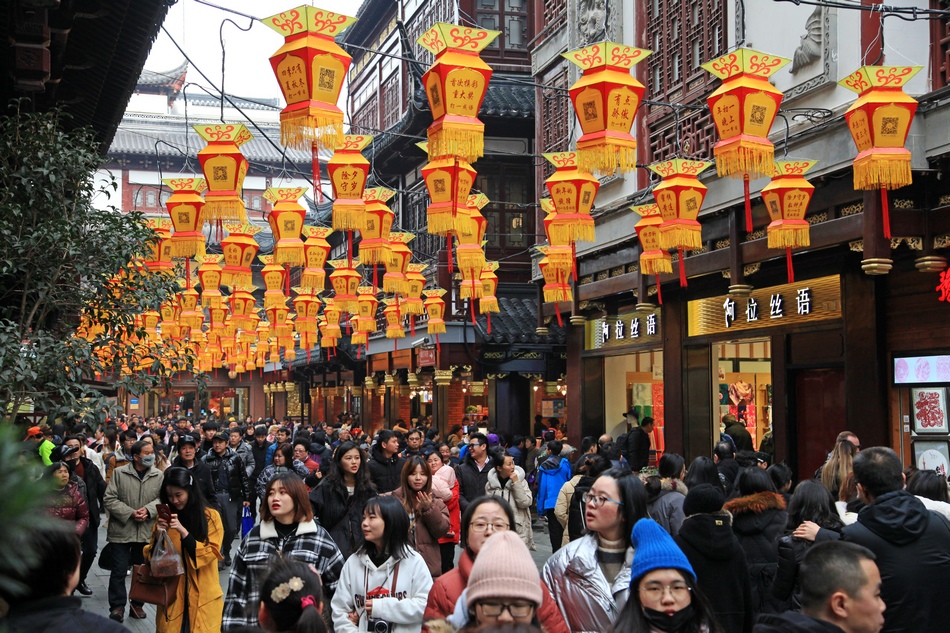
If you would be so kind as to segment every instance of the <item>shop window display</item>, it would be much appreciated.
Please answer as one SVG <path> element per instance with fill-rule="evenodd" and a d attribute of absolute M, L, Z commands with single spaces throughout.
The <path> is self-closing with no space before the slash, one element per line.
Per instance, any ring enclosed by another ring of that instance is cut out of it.
<path fill-rule="evenodd" d="M 744 425 L 752 437 L 754 446 L 758 447 L 766 433 L 771 430 L 772 411 L 771 392 L 772 377 L 770 343 L 768 339 L 754 339 L 722 343 L 714 346 L 714 351 L 718 351 L 718 386 L 716 396 L 720 421 L 725 414 L 731 414 Z"/>

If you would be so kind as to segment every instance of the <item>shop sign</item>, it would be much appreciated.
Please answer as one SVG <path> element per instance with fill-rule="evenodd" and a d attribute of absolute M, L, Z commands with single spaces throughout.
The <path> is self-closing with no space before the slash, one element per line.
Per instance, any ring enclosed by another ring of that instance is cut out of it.
<path fill-rule="evenodd" d="M 726 332 L 841 318 L 840 278 L 836 275 L 792 284 L 787 284 L 753 291 L 749 297 L 737 298 L 726 296 L 696 300 L 688 302 L 688 336 L 696 336 Z"/>
<path fill-rule="evenodd" d="M 420 349 L 418 352 L 418 364 L 421 366 L 434 366 L 436 363 L 436 349 Z"/>
<path fill-rule="evenodd" d="M 613 316 L 587 321 L 587 344 L 586 349 L 597 349 L 636 345 L 653 342 L 660 343 L 660 317 L 656 311 L 647 314 L 639 313 Z"/>
<path fill-rule="evenodd" d="M 926 356 L 914 356 L 894 357 L 894 385 L 918 385 L 950 383 L 950 355 L 930 355 Z"/>

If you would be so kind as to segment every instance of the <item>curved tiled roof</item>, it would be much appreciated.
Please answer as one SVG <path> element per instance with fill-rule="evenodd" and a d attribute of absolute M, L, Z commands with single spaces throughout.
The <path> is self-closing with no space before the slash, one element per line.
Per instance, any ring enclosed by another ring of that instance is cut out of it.
<path fill-rule="evenodd" d="M 136 91 L 141 91 L 143 88 L 163 86 L 173 89 L 177 92 L 185 80 L 189 64 L 186 59 L 176 68 L 164 71 L 155 71 L 144 69 L 138 79 L 136 86 Z"/>
<path fill-rule="evenodd" d="M 553 324 L 548 325 L 549 335 L 540 337 L 536 332 L 538 325 L 538 306 L 536 298 L 527 296 L 513 297 L 498 296 L 500 312 L 491 314 L 491 334 L 487 334 L 487 315 L 480 315 L 476 317 L 479 338 L 487 344 L 504 345 L 533 344 L 566 344 L 566 335 L 564 328 Z"/>

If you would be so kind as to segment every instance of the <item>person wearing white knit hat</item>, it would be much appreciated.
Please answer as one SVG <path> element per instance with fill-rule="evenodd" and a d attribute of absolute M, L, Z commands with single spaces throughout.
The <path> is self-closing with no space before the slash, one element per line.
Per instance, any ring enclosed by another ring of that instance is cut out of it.
<path fill-rule="evenodd" d="M 537 568 L 526 545 L 514 531 L 502 531 L 492 535 L 485 543 L 472 568 L 465 594 L 465 598 L 469 613 L 469 624 L 479 626 L 500 624 L 508 622 L 538 625 L 537 610 L 543 599 L 543 593 Z"/>

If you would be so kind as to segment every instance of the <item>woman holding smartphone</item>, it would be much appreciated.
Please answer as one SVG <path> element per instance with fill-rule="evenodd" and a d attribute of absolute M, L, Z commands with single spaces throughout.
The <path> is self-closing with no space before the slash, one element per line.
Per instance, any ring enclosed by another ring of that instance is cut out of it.
<path fill-rule="evenodd" d="M 176 550 L 183 559 L 185 572 L 178 585 L 176 598 L 167 606 L 156 606 L 156 633 L 177 633 L 181 631 L 192 633 L 218 633 L 221 629 L 221 614 L 224 603 L 217 565 L 221 558 L 220 549 L 223 537 L 223 525 L 216 509 L 209 508 L 192 474 L 186 468 L 170 467 L 165 471 L 160 496 L 159 515 L 151 541 L 144 549 L 145 561 L 150 562 L 155 546 L 159 542 L 161 529 L 167 531 Z"/>

